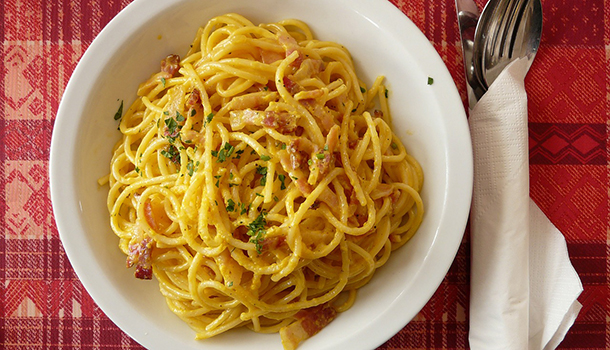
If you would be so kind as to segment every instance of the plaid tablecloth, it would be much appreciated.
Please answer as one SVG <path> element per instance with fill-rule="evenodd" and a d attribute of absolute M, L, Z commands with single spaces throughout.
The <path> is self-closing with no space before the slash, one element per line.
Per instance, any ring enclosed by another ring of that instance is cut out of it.
<path fill-rule="evenodd" d="M 9 0 L 0 2 L 0 203 L 0 349 L 82 349 L 95 348 L 140 349 L 139 345 L 120 330 L 102 313 L 81 285 L 64 253 L 54 221 L 49 192 L 48 165 L 50 142 L 55 116 L 62 93 L 77 62 L 97 34 L 130 0 Z M 562 349 L 610 349 L 610 320 L 608 294 L 609 262 L 609 167 L 608 160 L 610 117 L 610 2 L 606 0 L 547 0 L 543 2 L 544 28 L 540 50 L 526 81 L 529 97 L 531 197 L 566 236 L 570 257 L 585 287 L 580 299 L 583 308 L 576 322 L 561 345 Z M 468 349 L 469 235 L 467 231 L 457 256 L 448 274 L 434 296 L 414 320 L 379 349 Z M 423 32 L 434 45 L 454 78 L 464 101 L 466 96 L 454 1 L 392 0 Z"/>

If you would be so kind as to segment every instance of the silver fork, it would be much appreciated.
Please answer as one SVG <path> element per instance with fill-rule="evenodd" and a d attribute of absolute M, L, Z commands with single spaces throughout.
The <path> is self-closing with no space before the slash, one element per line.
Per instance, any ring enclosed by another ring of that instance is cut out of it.
<path fill-rule="evenodd" d="M 483 10 L 475 32 L 473 57 L 475 74 L 485 92 L 504 68 L 513 61 L 519 58 L 526 58 L 529 68 L 538 49 L 541 37 L 542 25 L 542 10 L 540 0 L 490 0 Z"/>

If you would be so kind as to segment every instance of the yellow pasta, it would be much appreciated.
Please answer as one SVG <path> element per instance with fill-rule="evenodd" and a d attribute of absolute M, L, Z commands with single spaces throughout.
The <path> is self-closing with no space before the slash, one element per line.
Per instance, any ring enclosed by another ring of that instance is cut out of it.
<path fill-rule="evenodd" d="M 150 279 L 154 275 L 170 309 L 196 331 L 196 338 L 204 339 L 243 325 L 259 333 L 280 332 L 285 349 L 293 349 L 356 302 L 356 293 L 390 257 L 392 251 L 406 243 L 415 233 L 423 218 L 423 205 L 419 194 L 423 180 L 423 171 L 393 132 L 383 77 L 378 77 L 369 89 L 357 76 L 348 50 L 337 43 L 315 40 L 307 24 L 293 19 L 257 26 L 236 13 L 215 17 L 200 29 L 184 59 L 172 54 L 162 61 L 160 70 L 139 86 L 138 97 L 120 120 L 121 140 L 115 145 L 109 175 L 99 181 L 109 185 L 108 207 L 112 229 L 120 239 L 119 247 L 127 256 L 127 266 L 135 266 L 137 278 Z"/>

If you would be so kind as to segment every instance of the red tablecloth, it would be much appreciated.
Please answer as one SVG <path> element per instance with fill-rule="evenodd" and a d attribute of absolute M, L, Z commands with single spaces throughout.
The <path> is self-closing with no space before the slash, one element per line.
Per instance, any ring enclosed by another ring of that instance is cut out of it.
<path fill-rule="evenodd" d="M 101 312 L 81 285 L 64 253 L 54 221 L 48 186 L 48 158 L 54 119 L 62 93 L 77 62 L 97 34 L 130 1 L 82 0 L 12 0 L 0 2 L 0 273 L 0 349 L 99 348 L 135 349 L 141 347 L 120 330 Z M 544 26 L 541 48 L 527 79 L 529 98 L 531 197 L 566 236 L 570 257 L 585 287 L 580 299 L 583 307 L 577 320 L 560 347 L 564 349 L 602 349 L 610 347 L 610 308 L 608 300 L 608 278 L 610 274 L 608 235 L 610 231 L 608 214 L 609 188 L 608 160 L 610 117 L 610 5 L 607 0 L 543 0 Z M 467 232 L 450 271 L 434 296 L 412 322 L 380 349 L 468 349 L 469 237 Z M 454 1 L 391 0 L 418 26 L 434 45 L 454 78 L 464 100 L 466 96 Z"/>

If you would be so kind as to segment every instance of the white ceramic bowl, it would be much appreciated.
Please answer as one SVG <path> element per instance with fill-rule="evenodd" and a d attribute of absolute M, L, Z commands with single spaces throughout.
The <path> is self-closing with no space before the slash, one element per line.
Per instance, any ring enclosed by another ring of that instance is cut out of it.
<path fill-rule="evenodd" d="M 134 100 L 137 86 L 157 69 L 161 59 L 171 53 L 184 54 L 199 27 L 215 16 L 229 12 L 240 13 L 256 23 L 292 18 L 302 19 L 309 24 L 317 38 L 342 43 L 352 52 L 360 76 L 370 85 L 378 74 L 387 76 L 395 129 L 410 151 L 422 164 L 425 174 L 425 184 L 422 193 L 426 210 L 423 224 L 414 238 L 391 256 L 389 261 L 359 293 L 355 305 L 315 336 L 302 344 L 299 349 L 371 349 L 380 345 L 404 327 L 422 308 L 438 287 L 451 264 L 461 241 L 469 210 L 472 184 L 472 156 L 469 133 L 462 103 L 449 73 L 430 43 L 408 18 L 386 0 L 177 0 L 136 0 L 113 19 L 94 41 L 78 64 L 66 89 L 58 111 L 52 138 L 50 164 L 51 196 L 58 228 L 65 250 L 78 276 L 89 293 L 101 308 L 119 327 L 144 346 L 153 349 L 281 349 L 279 335 L 264 335 L 238 329 L 205 341 L 194 341 L 194 332 L 168 309 L 155 281 L 143 281 L 133 278 L 133 271 L 125 268 L 125 257 L 117 248 L 118 240 L 110 229 L 106 201 L 107 188 L 98 186 L 96 180 L 107 173 L 113 145 L 120 137 L 114 115 L 122 99 L 128 105 Z M 428 86 L 428 77 L 433 77 L 434 83 Z"/>

